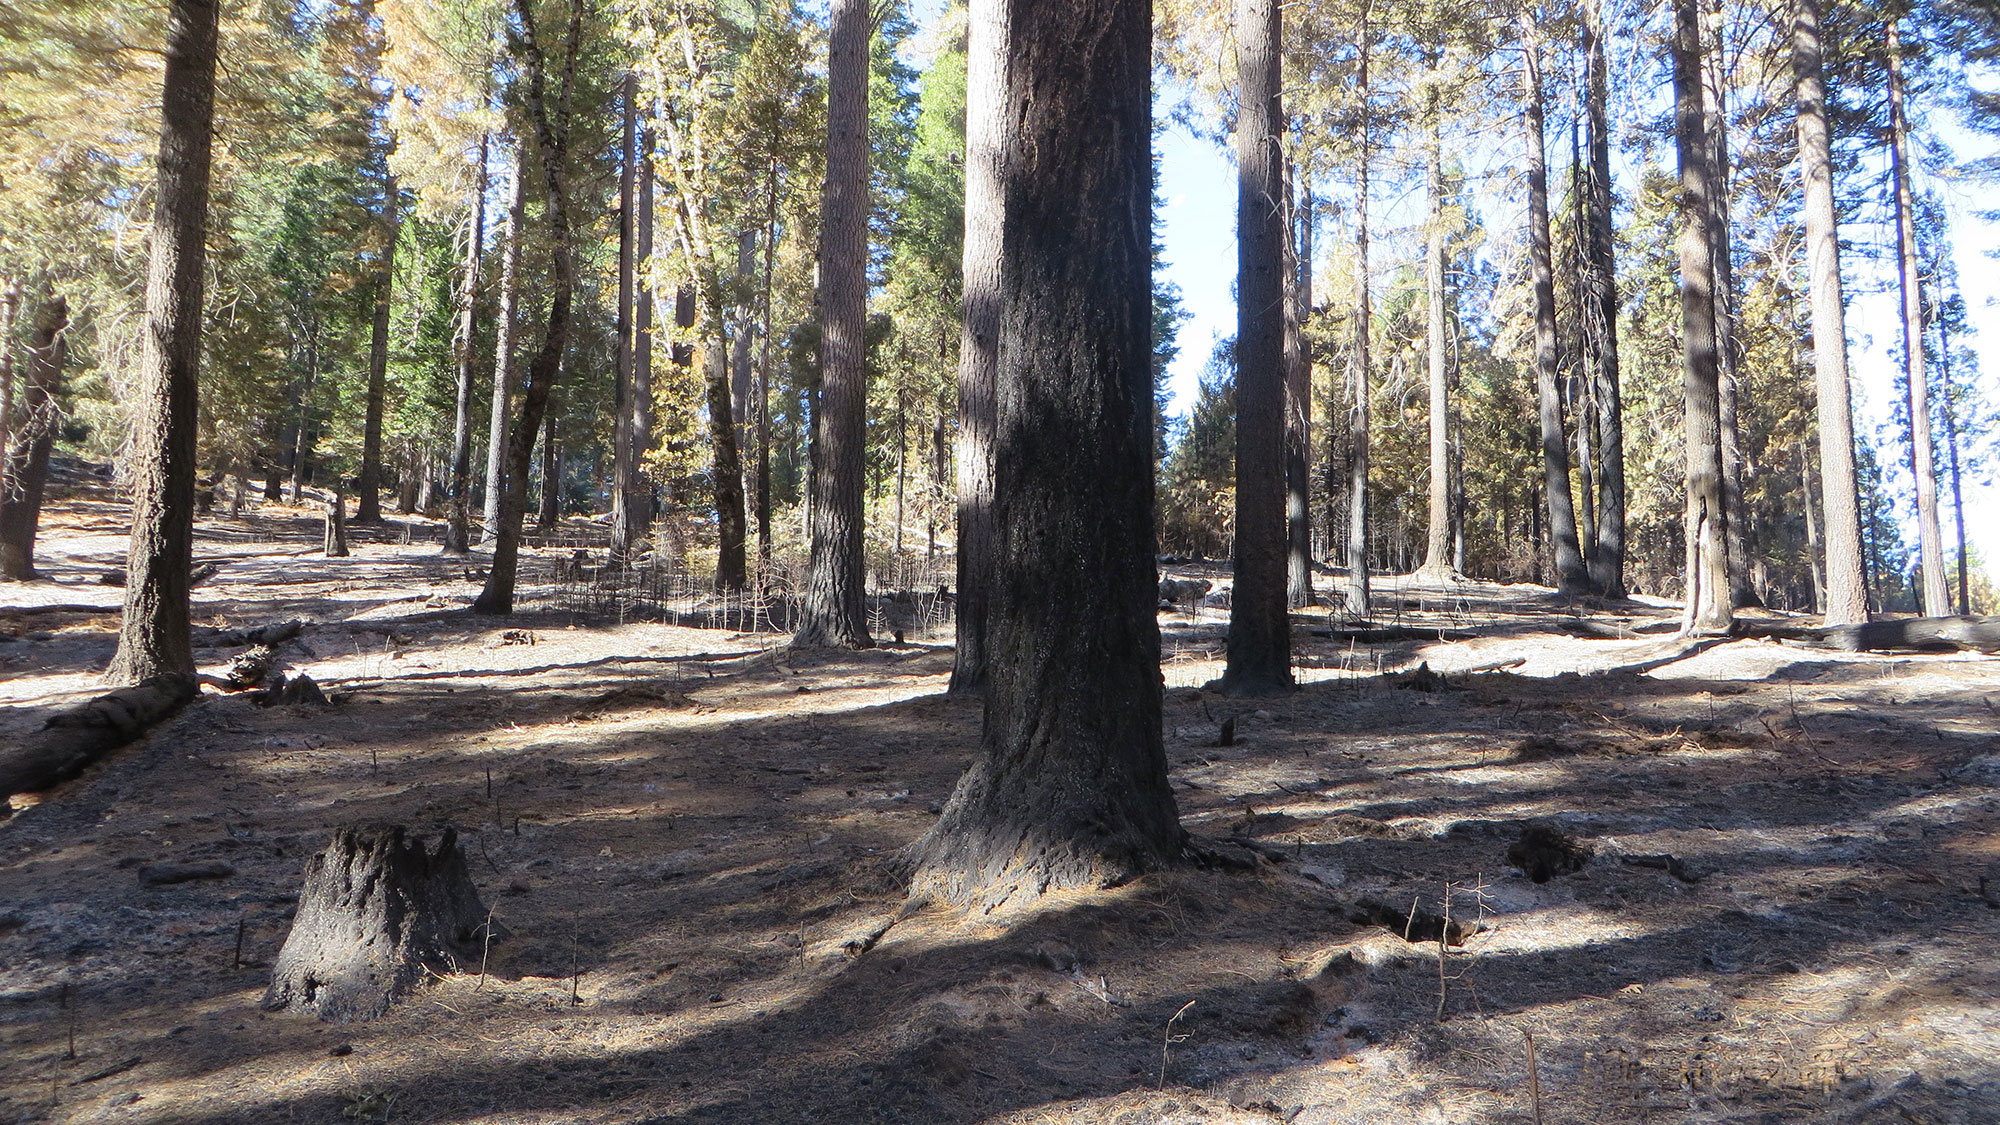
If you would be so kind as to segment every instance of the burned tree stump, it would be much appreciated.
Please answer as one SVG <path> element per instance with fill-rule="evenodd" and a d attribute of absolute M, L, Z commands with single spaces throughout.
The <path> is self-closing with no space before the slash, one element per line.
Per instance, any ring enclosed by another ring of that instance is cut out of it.
<path fill-rule="evenodd" d="M 330 558 L 350 556 L 347 542 L 344 495 L 340 487 L 335 487 L 327 501 L 323 532 L 323 555 Z"/>
<path fill-rule="evenodd" d="M 308 863 L 296 918 L 276 961 L 273 980 L 262 1002 L 267 1010 L 289 1009 L 332 1022 L 373 1019 L 416 988 L 428 972 L 443 975 L 479 965 L 490 919 L 471 882 L 455 830 L 447 829 L 432 849 L 397 825 L 345 828 Z"/>

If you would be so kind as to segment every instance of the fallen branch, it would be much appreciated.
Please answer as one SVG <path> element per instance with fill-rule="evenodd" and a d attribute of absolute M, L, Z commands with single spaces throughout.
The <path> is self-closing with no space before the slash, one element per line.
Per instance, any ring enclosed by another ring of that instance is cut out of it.
<path fill-rule="evenodd" d="M 39 791 L 73 777 L 97 759 L 143 735 L 151 727 L 167 719 L 196 697 L 198 687 L 193 677 L 167 673 L 131 687 L 118 689 L 51 717 L 42 730 L 27 735 L 17 746 L 0 753 L 0 795 Z"/>

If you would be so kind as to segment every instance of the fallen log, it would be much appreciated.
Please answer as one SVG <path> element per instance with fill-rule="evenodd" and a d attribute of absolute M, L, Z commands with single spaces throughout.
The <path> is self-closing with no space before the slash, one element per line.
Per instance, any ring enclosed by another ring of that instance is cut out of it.
<path fill-rule="evenodd" d="M 2000 616 L 1953 616 L 1945 617 L 1892 619 L 1824 629 L 1826 639 L 1836 647 L 1849 651 L 1912 651 L 1916 652 L 1977 651 L 1988 654 L 2000 653 Z"/>
<path fill-rule="evenodd" d="M 51 717 L 40 731 L 29 734 L 16 746 L 0 753 L 0 795 L 39 791 L 74 777 L 92 762 L 143 735 L 150 728 L 168 718 L 197 696 L 198 688 L 194 678 L 176 673 L 151 678 L 138 685 L 119 689 Z"/>

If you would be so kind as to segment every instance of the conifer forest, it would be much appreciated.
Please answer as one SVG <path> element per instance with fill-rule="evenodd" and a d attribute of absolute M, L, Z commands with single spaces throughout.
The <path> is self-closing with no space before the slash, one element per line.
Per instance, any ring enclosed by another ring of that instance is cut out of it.
<path fill-rule="evenodd" d="M 1084 1125 L 1989 1125 L 2000 1116 L 2000 388 L 1991 322 L 2000 297 L 2000 1 L 1992 0 L 1408 0 L 13 0 L 0 8 L 0 1123 L 926 1123 Z"/>

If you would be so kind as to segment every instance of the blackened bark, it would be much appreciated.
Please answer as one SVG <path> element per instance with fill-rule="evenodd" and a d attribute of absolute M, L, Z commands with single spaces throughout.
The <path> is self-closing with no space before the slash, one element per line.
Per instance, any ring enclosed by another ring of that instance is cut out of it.
<path fill-rule="evenodd" d="M 989 909 L 1031 901 L 1048 890 L 1110 886 L 1178 859 L 1184 841 L 1163 754 L 1153 526 L 1150 235 L 1150 15 L 1147 0 L 1008 0 L 1010 34 L 1007 46 L 1007 104 L 1020 107 L 1006 136 L 994 502 L 995 578 L 987 631 L 988 681 L 982 748 L 931 831 L 912 846 L 913 895 Z"/>
<path fill-rule="evenodd" d="M 384 184 L 384 212 L 385 244 L 372 321 L 364 420 L 363 450 L 358 480 L 359 497 L 355 523 L 360 524 L 379 524 L 382 520 L 380 504 L 383 418 L 384 414 L 395 249 L 399 234 L 398 183 L 395 175 L 389 175 Z"/>
<path fill-rule="evenodd" d="M 1887 25 L 1891 123 L 1891 160 L 1895 194 L 1901 315 L 1912 470 L 1916 491 L 1922 611 L 1933 618 L 1949 614 L 1951 605 L 1944 563 L 1937 494 L 1937 480 L 1927 371 L 1923 349 L 1922 297 L 1916 245 L 1900 31 L 1900 17 L 1892 16 Z"/>
<path fill-rule="evenodd" d="M 1626 590 L 1624 581 L 1626 488 L 1624 470 L 1622 396 L 1617 338 L 1618 298 L 1616 288 L 1611 188 L 1608 71 L 1602 22 L 1602 0 L 1594 0 L 1586 6 L 1585 35 L 1586 68 L 1586 113 L 1589 130 L 1587 297 L 1584 335 L 1597 409 L 1598 457 L 1601 468 L 1597 498 L 1596 543 L 1589 560 L 1591 587 L 1602 597 L 1624 597 Z"/>
<path fill-rule="evenodd" d="M 1588 578 L 1578 544 L 1567 443 L 1557 382 L 1558 351 L 1545 148 L 1543 93 L 1539 65 L 1539 45 L 1531 17 L 1522 19 L 1528 162 L 1529 241 L 1535 303 L 1535 365 L 1540 418 L 1540 438 L 1550 530 L 1559 592 L 1572 595 L 1585 591 Z"/>
<path fill-rule="evenodd" d="M 1819 0 L 1794 0 L 1793 63 L 1811 304 L 1825 549 L 1825 624 L 1846 625 L 1867 621 L 1868 610 L 1861 544 L 1860 515 L 1846 346 L 1844 313 L 1825 88 L 1823 81 Z"/>
<path fill-rule="evenodd" d="M 529 174 L 525 143 L 517 144 L 510 203 L 504 230 L 492 398 L 489 419 L 489 442 L 482 521 L 482 542 L 490 544 L 498 535 L 506 471 L 507 427 L 515 381 L 515 354 L 518 332 L 521 243 L 525 219 L 526 187 Z"/>
<path fill-rule="evenodd" d="M 477 310 L 480 258 L 483 245 L 487 175 L 488 137 L 482 136 L 478 149 L 460 298 L 460 320 L 456 343 L 456 384 L 453 445 L 448 488 L 448 505 L 444 549 L 447 554 L 466 554 L 470 549 L 471 430 L 473 371 L 477 340 Z"/>
<path fill-rule="evenodd" d="M 819 291 L 822 328 L 822 380 L 814 425 L 817 451 L 810 519 L 810 574 L 796 644 L 862 648 L 870 646 L 863 596 L 863 491 L 866 393 L 864 364 L 865 274 L 869 206 L 868 135 L 868 51 L 871 29 L 867 0 L 833 0 L 829 38 L 827 176 L 823 195 Z M 727 382 L 720 397 L 727 417 Z"/>
<path fill-rule="evenodd" d="M 38 577 L 32 560 L 59 414 L 58 395 L 67 354 L 68 305 L 65 297 L 52 294 L 43 304 L 30 342 L 27 379 L 20 396 L 18 416 L 1 449 L 5 461 L 0 463 L 0 578 L 25 581 Z"/>
<path fill-rule="evenodd" d="M 542 443 L 542 484 L 537 517 L 537 530 L 545 534 L 555 529 L 560 520 L 563 457 L 559 439 L 559 422 L 556 413 L 552 410 L 548 412 Z"/>
<path fill-rule="evenodd" d="M 1286 602 L 1285 445 L 1284 293 L 1286 288 L 1281 90 L 1280 17 L 1276 0 L 1236 0 L 1237 56 L 1241 88 L 1236 130 L 1239 183 L 1237 204 L 1238 300 L 1235 453 L 1236 460 L 1234 574 L 1223 689 L 1233 694 L 1270 694 L 1291 689 L 1289 616 Z"/>
<path fill-rule="evenodd" d="M 1676 134 L 1682 192 L 1683 225 L 1679 241 L 1684 349 L 1685 440 L 1687 461 L 1685 534 L 1686 556 L 1684 631 L 1692 636 L 1726 634 L 1733 620 L 1732 585 L 1728 571 L 1719 406 L 1719 362 L 1715 319 L 1711 189 L 1712 181 L 1702 102 L 1702 42 L 1697 0 L 1675 0 L 1672 48 L 1676 110 Z"/>
<path fill-rule="evenodd" d="M 526 372 L 521 415 L 510 438 L 509 460 L 500 526 L 485 586 L 471 608 L 476 615 L 512 613 L 527 481 L 535 442 L 559 371 L 568 339 L 577 274 L 574 232 L 571 219 L 566 165 L 571 119 L 571 109 L 584 12 L 584 0 L 572 0 L 559 93 L 552 113 L 547 100 L 546 55 L 535 26 L 532 0 L 516 0 L 515 9 L 523 27 L 522 47 L 527 100 L 536 131 L 545 184 L 552 259 L 550 312 L 543 343 Z"/>
<path fill-rule="evenodd" d="M 121 635 L 107 677 L 115 682 L 136 683 L 164 673 L 193 674 L 189 602 L 196 459 L 199 360 L 219 5 L 215 0 L 169 0 L 163 117 L 146 298 L 146 323 L 130 449 L 134 496 Z"/>
<path fill-rule="evenodd" d="M 274 967 L 273 980 L 261 1003 L 266 1010 L 286 1009 L 334 1023 L 377 1018 L 431 976 L 470 970 L 479 964 L 490 936 L 489 914 L 479 900 L 454 830 L 446 829 L 433 848 L 398 827 L 343 828 L 307 865 L 297 913 Z"/>
<path fill-rule="evenodd" d="M 959 438 L 956 451 L 957 501 L 957 586 L 955 659 L 949 689 L 956 694 L 981 690 L 986 680 L 985 630 L 992 593 L 993 539 L 993 451 L 1000 309 L 1000 266 L 1006 114 L 1007 0 L 970 0 L 968 21 L 964 236 L 962 252 L 962 332 L 957 378 Z"/>
<path fill-rule="evenodd" d="M 643 535 L 643 527 L 635 530 L 633 516 L 634 499 L 630 494 L 634 464 L 632 416 L 634 271 L 636 247 L 635 206 L 638 84 L 636 72 L 627 71 L 622 82 L 622 143 L 619 179 L 619 237 L 616 328 L 613 445 L 613 478 L 611 484 L 610 554 L 614 562 L 628 565 L 637 539 Z"/>

